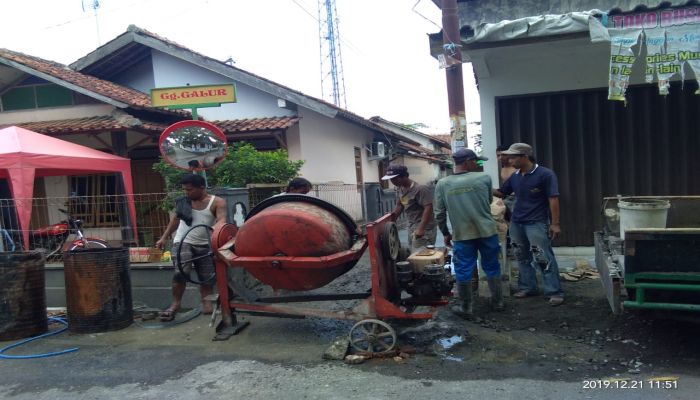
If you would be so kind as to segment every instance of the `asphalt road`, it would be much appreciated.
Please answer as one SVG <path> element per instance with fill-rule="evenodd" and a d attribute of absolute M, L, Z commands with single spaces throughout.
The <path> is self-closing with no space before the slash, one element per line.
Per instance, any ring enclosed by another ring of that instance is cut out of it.
<path fill-rule="evenodd" d="M 152 325 L 134 325 L 119 331 L 95 334 L 72 334 L 65 332 L 7 352 L 14 355 L 43 353 L 78 346 L 77 352 L 54 357 L 23 360 L 0 359 L 0 400 L 83 399 L 311 399 L 538 399 L 695 399 L 700 388 L 698 325 L 648 320 L 634 316 L 616 317 L 611 315 L 598 281 L 566 283 L 567 304 L 556 308 L 547 307 L 542 298 L 506 299 L 506 313 L 489 313 L 486 298 L 479 298 L 476 309 L 483 321 L 465 322 L 441 311 L 433 329 L 423 336 L 428 345 L 403 360 L 373 359 L 357 366 L 322 359 L 323 352 L 337 337 L 346 335 L 352 323 L 320 319 L 291 319 L 244 317 L 252 325 L 227 341 L 213 342 L 214 331 L 205 315 L 165 329 L 152 329 Z M 343 276 L 348 285 L 363 286 L 367 282 L 366 267 L 359 265 Z M 675 378 L 675 389 L 663 389 L 649 379 Z M 460 340 L 451 347 L 438 344 L 456 337 Z M 639 371 L 630 374 L 629 363 L 640 363 Z M 400 344 L 412 336 L 404 332 Z"/>

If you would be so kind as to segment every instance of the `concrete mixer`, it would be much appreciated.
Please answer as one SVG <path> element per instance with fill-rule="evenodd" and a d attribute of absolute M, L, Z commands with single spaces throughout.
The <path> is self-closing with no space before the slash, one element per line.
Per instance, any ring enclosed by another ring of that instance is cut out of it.
<path fill-rule="evenodd" d="M 215 340 L 224 340 L 237 333 L 248 324 L 237 321 L 236 314 L 241 313 L 266 316 L 289 317 L 317 317 L 357 321 L 350 331 L 350 342 L 355 349 L 368 352 L 387 352 L 393 349 L 396 342 L 396 332 L 386 321 L 406 319 L 423 320 L 432 318 L 440 305 L 446 304 L 455 280 L 443 264 L 428 265 L 414 270 L 405 266 L 409 255 L 400 245 L 397 227 L 388 214 L 360 229 L 349 215 L 331 203 L 306 195 L 280 195 L 265 200 L 252 209 L 240 229 L 234 224 L 220 224 L 214 227 L 212 235 L 212 247 L 216 256 L 216 277 L 222 320 L 218 326 Z M 321 288 L 351 269 L 369 248 L 371 272 L 367 290 L 356 293 L 306 293 Z M 230 280 L 227 273 L 230 268 L 243 268 L 260 281 L 276 289 L 284 289 L 285 295 L 260 297 L 240 286 L 240 282 Z M 301 307 L 292 303 L 335 302 L 341 300 L 360 300 L 354 308 L 341 310 L 319 307 Z M 397 271 L 397 262 L 402 265 Z"/>

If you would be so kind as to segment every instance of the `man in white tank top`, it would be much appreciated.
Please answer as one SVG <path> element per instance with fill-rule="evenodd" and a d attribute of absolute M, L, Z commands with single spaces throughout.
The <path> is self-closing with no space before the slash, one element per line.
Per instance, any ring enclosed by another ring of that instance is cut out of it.
<path fill-rule="evenodd" d="M 181 259 L 188 260 L 210 252 L 209 243 L 210 230 L 202 227 L 189 230 L 198 225 L 214 226 L 217 222 L 226 220 L 226 204 L 223 199 L 207 193 L 204 178 L 194 174 L 188 174 L 183 177 L 180 182 L 187 198 L 190 200 L 192 221 L 189 225 L 177 215 L 173 215 L 162 237 L 156 242 L 155 247 L 162 249 L 173 232 L 175 232 L 172 249 L 173 259 L 176 270 L 172 282 L 172 289 L 173 299 L 171 305 L 165 310 L 161 312 L 159 317 L 161 321 L 172 321 L 179 310 L 186 287 L 186 278 L 177 267 L 177 250 L 182 241 Z M 210 257 L 205 257 L 194 261 L 183 264 L 183 269 L 188 276 L 193 268 L 198 276 L 198 281 L 203 281 L 214 274 L 214 260 Z M 210 301 L 206 301 L 205 297 L 213 293 L 213 281 L 200 285 L 200 292 L 202 299 L 202 313 L 211 314 L 213 308 Z"/>

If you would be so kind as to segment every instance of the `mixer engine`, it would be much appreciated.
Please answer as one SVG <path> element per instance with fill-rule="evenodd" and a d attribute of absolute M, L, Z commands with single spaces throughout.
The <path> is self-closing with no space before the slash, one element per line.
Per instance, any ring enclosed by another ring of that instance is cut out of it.
<path fill-rule="evenodd" d="M 451 274 L 449 268 L 438 264 L 430 264 L 417 271 L 410 261 L 402 261 L 396 263 L 398 281 L 401 288 L 411 295 L 421 298 L 430 297 L 440 297 L 449 295 L 454 284 L 454 278 Z"/>

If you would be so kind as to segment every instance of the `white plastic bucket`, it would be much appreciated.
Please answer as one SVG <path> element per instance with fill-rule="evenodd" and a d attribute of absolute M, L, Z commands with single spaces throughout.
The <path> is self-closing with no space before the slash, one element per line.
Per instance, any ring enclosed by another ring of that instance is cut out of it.
<path fill-rule="evenodd" d="M 668 211 L 670 204 L 669 200 L 655 199 L 629 199 L 625 200 L 620 200 L 618 203 L 620 218 L 620 236 L 624 240 L 626 230 L 638 228 L 665 228 L 666 224 Z"/>

